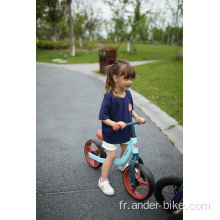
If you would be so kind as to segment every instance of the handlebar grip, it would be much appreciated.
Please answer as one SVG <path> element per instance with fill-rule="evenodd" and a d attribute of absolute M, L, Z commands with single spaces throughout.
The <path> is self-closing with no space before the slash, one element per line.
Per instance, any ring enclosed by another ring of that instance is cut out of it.
<path fill-rule="evenodd" d="M 121 128 L 119 124 L 114 124 L 113 126 L 113 130 L 116 131 L 117 131 Z M 136 122 L 131 122 L 126 124 L 126 126 L 130 126 L 133 125 L 141 123 L 138 121 L 134 121 Z"/>
<path fill-rule="evenodd" d="M 128 126 L 138 124 L 140 123 L 137 121 L 134 122 L 131 122 L 126 124 L 126 126 Z"/>
<path fill-rule="evenodd" d="M 113 130 L 116 131 L 117 131 L 121 128 L 119 124 L 114 124 L 113 126 Z"/>

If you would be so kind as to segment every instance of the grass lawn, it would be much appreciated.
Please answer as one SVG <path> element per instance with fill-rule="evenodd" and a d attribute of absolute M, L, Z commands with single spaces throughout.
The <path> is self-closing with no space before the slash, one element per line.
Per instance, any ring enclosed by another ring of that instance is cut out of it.
<path fill-rule="evenodd" d="M 127 50 L 127 43 L 122 43 L 118 51 L 117 52 L 117 59 L 124 59 L 130 61 L 153 60 L 169 59 L 173 59 L 182 47 L 178 47 L 159 45 L 153 45 L 139 44 L 135 45 L 136 49 L 136 53 L 127 53 L 126 48 Z M 36 58 L 38 62 L 43 62 L 52 63 L 52 59 L 58 59 L 67 60 L 68 64 L 83 63 L 95 63 L 99 62 L 98 51 L 94 51 L 78 52 L 77 50 L 75 57 L 70 57 L 69 52 L 68 50 L 56 50 L 55 52 L 52 50 L 36 50 Z M 106 46 L 113 46 L 117 47 L 119 45 L 117 44 L 111 43 L 113 44 L 106 44 Z M 65 59 L 64 55 L 68 56 Z M 131 49 L 132 51 L 132 47 L 131 45 Z"/>
<path fill-rule="evenodd" d="M 78 52 L 78 50 L 75 54 L 75 57 L 71 57 L 68 50 L 56 50 L 55 52 L 52 50 L 43 50 L 41 51 L 37 49 L 36 52 L 36 61 L 38 62 L 42 62 L 53 63 L 52 60 L 55 59 L 60 59 L 68 61 L 67 64 L 87 63 L 99 63 L 98 52 L 96 51 Z M 66 57 L 63 56 L 67 55 L 66 56 Z"/>
<path fill-rule="evenodd" d="M 183 60 L 169 59 L 171 60 L 165 60 L 153 63 L 136 66 L 134 67 L 136 71 L 137 75 L 136 79 L 132 85 L 131 88 L 144 96 L 172 117 L 181 125 L 183 125 Z"/>
<path fill-rule="evenodd" d="M 173 47 L 174 46 L 158 45 L 152 45 L 140 44 L 134 45 L 136 49 L 137 50 L 133 53 L 128 53 L 127 50 L 127 45 L 126 43 L 122 43 L 117 53 L 117 59 L 124 59 L 130 61 L 134 61 L 153 60 L 172 59 L 176 57 L 177 53 L 179 52 L 182 47 L 177 46 Z M 107 46 L 113 46 L 117 47 L 119 45 L 117 44 L 107 44 Z M 131 47 L 130 45 L 131 51 L 133 50 L 133 49 L 132 45 Z"/>

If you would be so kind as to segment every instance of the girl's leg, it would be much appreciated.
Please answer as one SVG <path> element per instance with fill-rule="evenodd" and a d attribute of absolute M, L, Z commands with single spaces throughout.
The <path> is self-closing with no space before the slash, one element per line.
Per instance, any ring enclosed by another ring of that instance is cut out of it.
<path fill-rule="evenodd" d="M 116 150 L 110 151 L 111 150 L 107 150 L 107 157 L 104 162 L 102 166 L 102 175 L 101 175 L 103 179 L 107 179 L 111 168 L 112 164 L 116 157 Z"/>
<path fill-rule="evenodd" d="M 116 150 L 110 151 L 111 150 L 107 150 L 107 157 L 104 162 L 102 166 L 102 175 L 98 182 L 98 185 L 100 189 L 105 193 L 103 194 L 110 195 L 114 195 L 115 193 L 114 189 L 113 189 L 109 183 L 108 178 L 109 173 L 113 162 L 116 157 Z"/>
<path fill-rule="evenodd" d="M 120 144 L 121 149 L 120 156 L 121 157 L 122 157 L 128 145 L 129 144 Z"/>
<path fill-rule="evenodd" d="M 120 157 L 122 157 L 128 145 L 129 144 L 120 144 L 121 148 Z M 126 163 L 118 167 L 119 170 L 123 172 L 128 165 L 127 161 Z"/>

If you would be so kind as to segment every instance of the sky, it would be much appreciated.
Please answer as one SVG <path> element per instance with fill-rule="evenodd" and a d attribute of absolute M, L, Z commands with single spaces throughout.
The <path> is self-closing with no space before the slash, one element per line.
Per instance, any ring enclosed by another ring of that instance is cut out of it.
<path fill-rule="evenodd" d="M 103 17 L 106 19 L 110 19 L 112 17 L 112 13 L 109 6 L 108 5 L 103 3 L 103 0 L 96 0 L 95 3 L 96 1 L 95 5 L 102 8 L 103 13 Z M 166 5 L 167 0 L 156 0 L 152 1 L 152 0 L 150 1 L 154 3 L 154 5 L 153 9 L 159 8 L 163 9 L 165 8 L 167 4 Z M 177 1 L 178 0 L 168 0 L 172 7 L 176 7 Z M 94 0 L 87 0 L 93 2 L 94 4 Z"/>
<path fill-rule="evenodd" d="M 110 8 L 107 4 L 104 4 L 103 0 L 95 0 L 97 1 L 91 0 L 87 0 L 97 7 L 99 7 L 101 8 L 103 13 L 102 15 L 103 19 L 110 20 L 113 15 Z M 165 10 L 166 7 L 168 7 L 167 2 L 169 2 L 171 6 L 171 7 L 176 8 L 177 4 L 177 0 L 151 0 L 150 3 L 151 1 L 154 5 L 152 7 L 152 11 L 155 11 L 159 9 L 164 10 Z M 165 11 L 167 12 L 166 16 L 167 18 L 167 22 L 172 23 L 171 14 L 170 10 Z M 107 35 L 105 30 L 103 30 L 102 35 L 106 36 Z M 133 8 L 131 7 L 127 9 L 133 12 Z"/>

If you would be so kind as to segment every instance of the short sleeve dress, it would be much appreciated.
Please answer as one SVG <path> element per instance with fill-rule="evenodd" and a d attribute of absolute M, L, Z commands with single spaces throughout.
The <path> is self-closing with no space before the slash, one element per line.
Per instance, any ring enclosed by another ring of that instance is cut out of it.
<path fill-rule="evenodd" d="M 126 123 L 128 123 L 132 122 L 132 110 L 134 109 L 133 104 L 133 102 L 131 94 L 129 90 L 125 90 L 126 94 L 124 98 L 122 98 L 116 97 L 115 99 L 111 91 L 104 96 L 99 115 L 99 119 L 102 120 L 110 119 L 116 122 L 122 121 Z M 102 122 L 102 130 L 103 140 L 108 143 L 111 144 L 116 144 L 125 143 L 129 141 L 130 140 L 131 132 L 131 127 L 129 126 L 123 129 L 123 130 L 119 129 L 118 131 L 114 131 L 112 127 L 107 125 L 106 124 Z"/>

